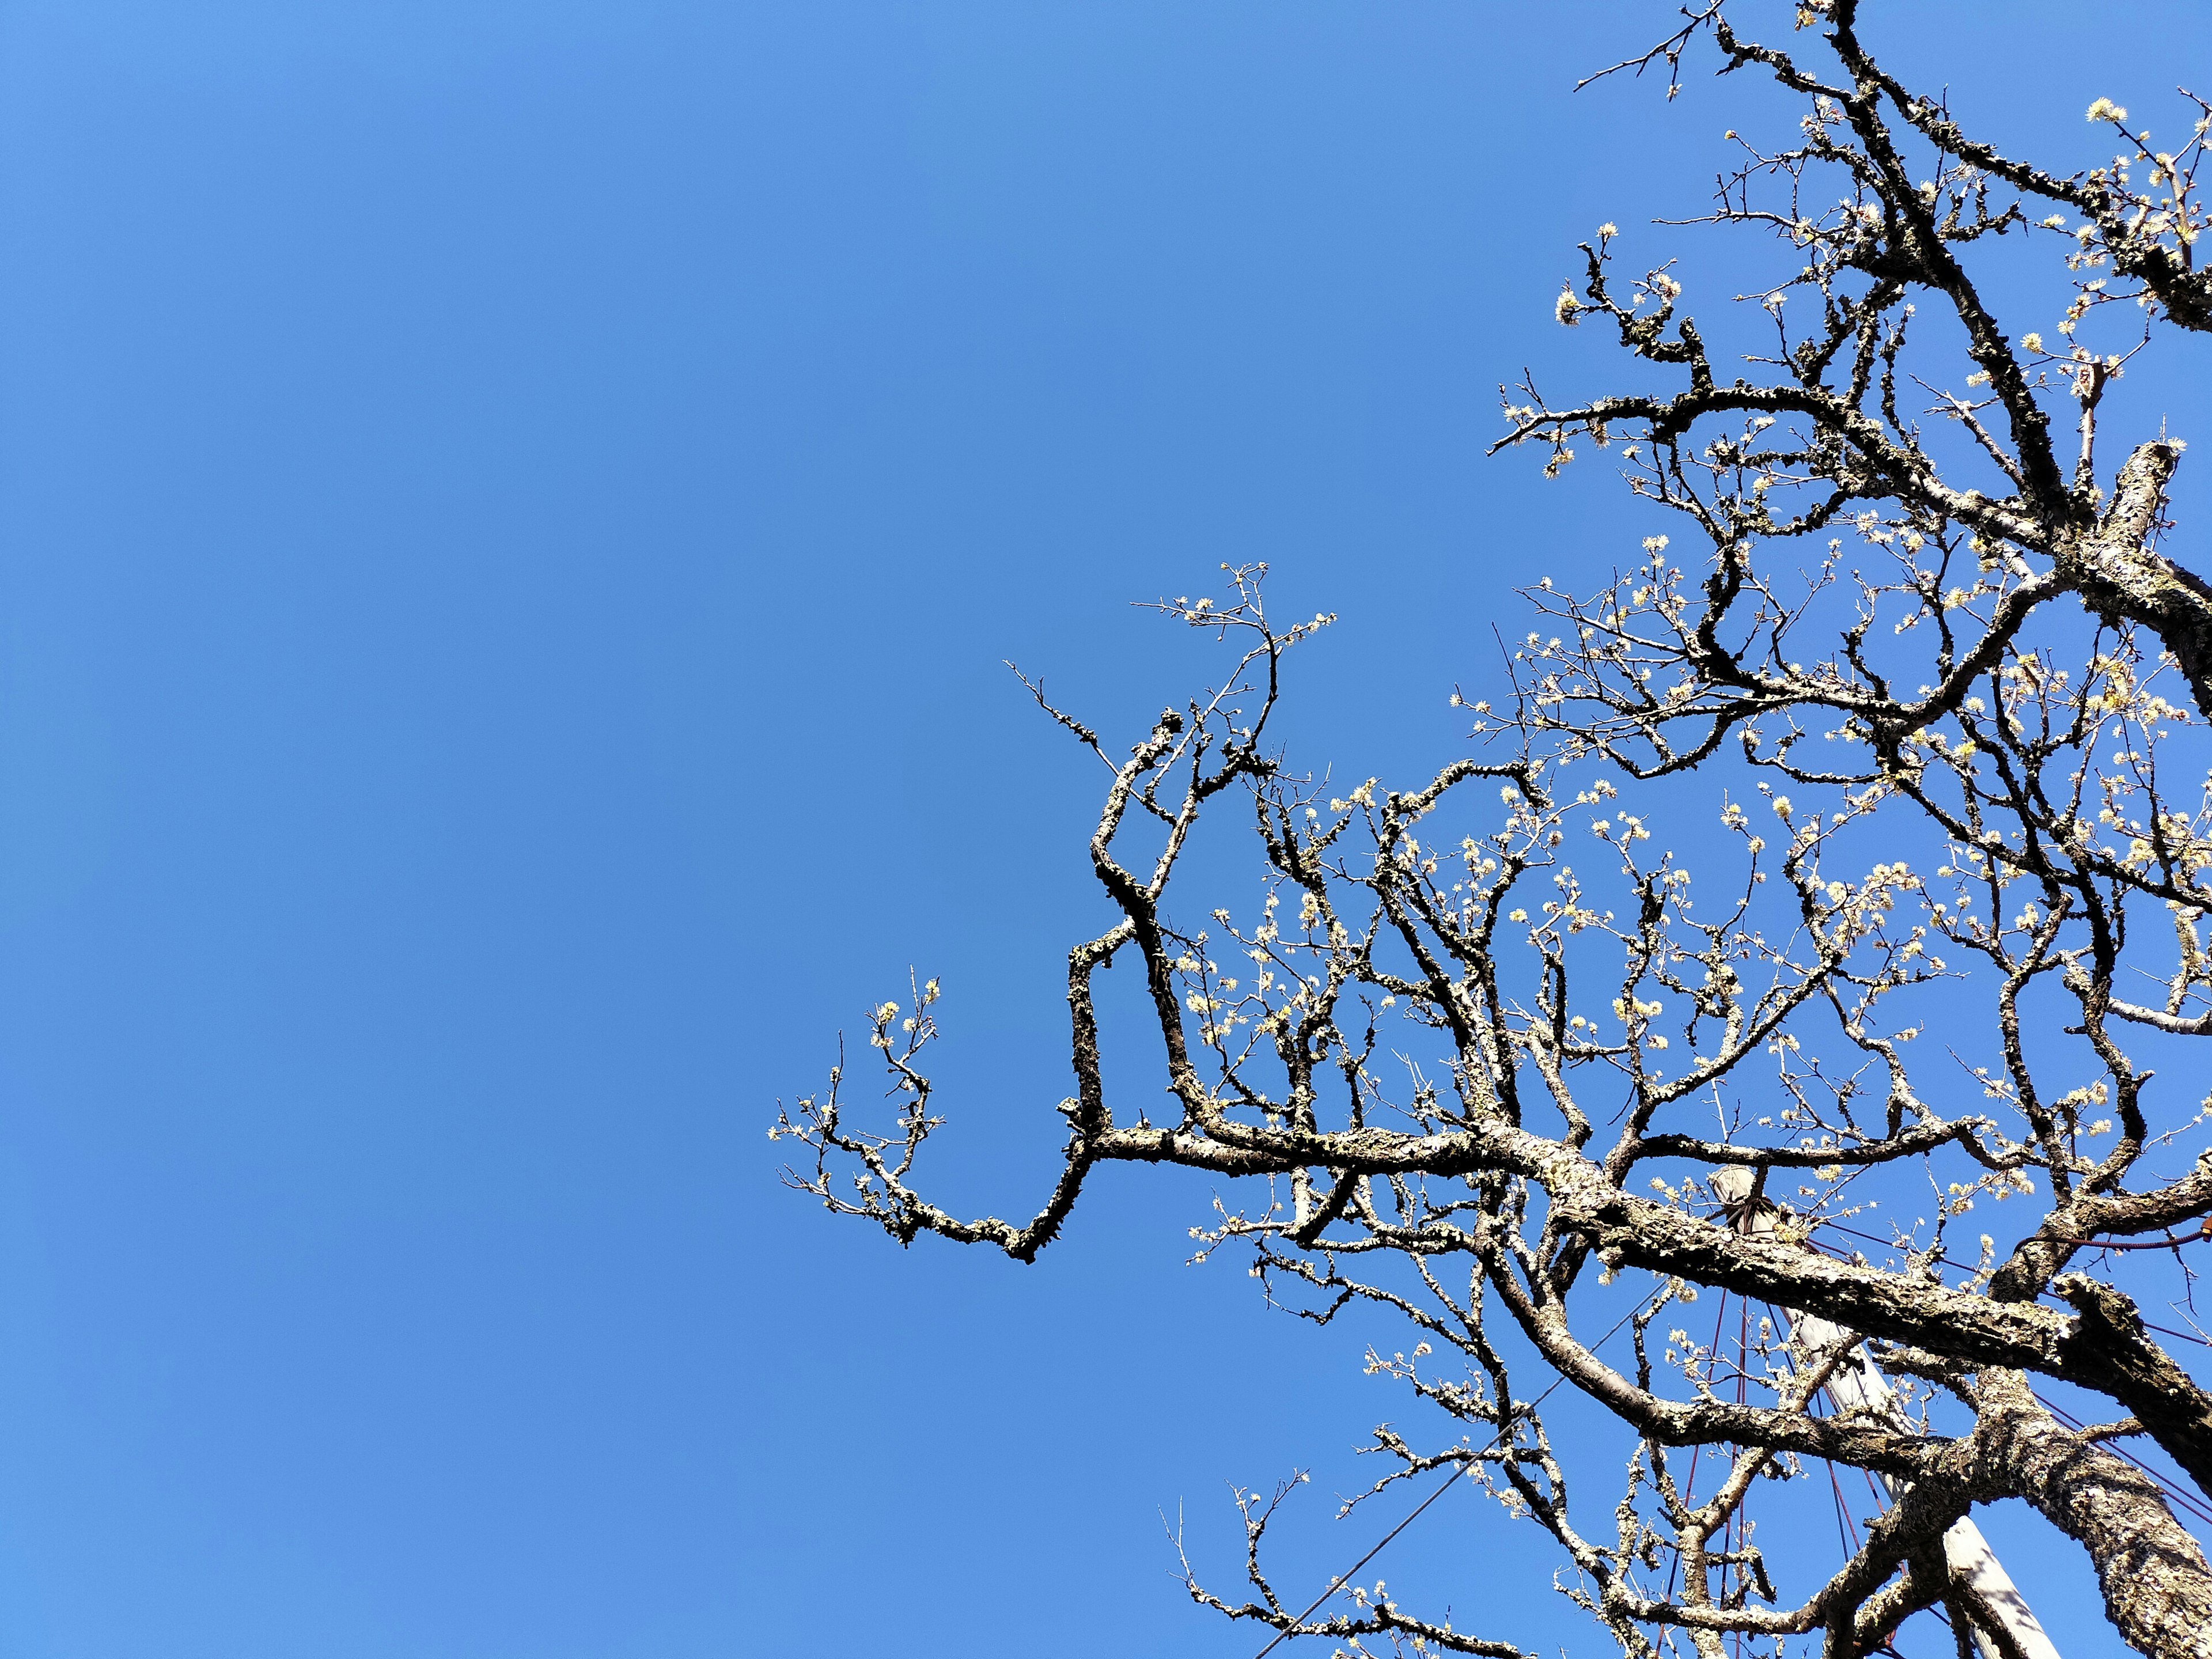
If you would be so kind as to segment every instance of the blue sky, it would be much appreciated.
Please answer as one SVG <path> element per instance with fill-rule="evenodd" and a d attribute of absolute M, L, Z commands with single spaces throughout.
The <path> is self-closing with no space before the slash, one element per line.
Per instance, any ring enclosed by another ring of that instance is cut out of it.
<path fill-rule="evenodd" d="M 1127 602 L 1200 588 L 1222 561 L 1267 560 L 1282 608 L 1343 617 L 1305 666 L 1289 727 L 1301 754 L 1359 775 L 1426 772 L 1455 744 L 1450 687 L 1491 684 L 1514 582 L 1597 570 L 1647 530 L 1595 472 L 1546 487 L 1522 457 L 1484 460 L 1503 378 L 1594 386 L 1605 359 L 1550 324 L 1550 301 L 1593 226 L 1698 210 L 1723 128 L 1777 114 L 1760 87 L 1571 86 L 1664 27 L 1664 7 L 1194 3 L 98 3 L 13 0 L 0 13 L 0 1641 L 12 1656 L 969 1654 L 1237 1654 L 1258 1645 L 1188 1607 L 1161 1530 L 1180 1505 L 1215 1561 L 1236 1542 L 1224 1486 L 1311 1465 L 1328 1491 L 1360 1478 L 1347 1452 L 1401 1403 L 1359 1373 L 1359 1337 L 1266 1316 L 1235 1267 L 1182 1265 L 1203 1183 L 1109 1178 L 1037 1267 L 875 1237 L 782 1193 L 763 1128 L 913 964 L 946 983 L 943 1190 L 956 1207 L 1026 1207 L 1051 1168 L 1065 1085 L 1060 956 L 1097 917 L 1081 853 L 1096 783 L 1000 664 L 1012 657 L 1111 733 L 1185 691 L 1203 659 Z M 2079 166 L 2090 96 L 2154 108 L 2170 82 L 2212 83 L 2196 7 L 1955 5 L 1869 30 L 2008 143 Z M 1530 1644 L 1595 1644 L 1549 1593 L 1550 1556 L 1469 1504 L 1432 1511 L 1382 1564 Z M 1382 1528 L 1316 1505 L 1284 1559 L 1317 1585 Z M 2087 1631 L 2062 1565 L 2045 1622 Z M 2203 423 L 2177 356 L 2170 409 Z"/>

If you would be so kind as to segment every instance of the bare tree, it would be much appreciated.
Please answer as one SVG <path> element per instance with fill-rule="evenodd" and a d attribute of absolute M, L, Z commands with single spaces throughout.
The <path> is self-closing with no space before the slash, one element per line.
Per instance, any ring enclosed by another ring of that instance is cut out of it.
<path fill-rule="evenodd" d="M 1378 1429 L 1386 1488 L 1436 1469 L 1470 1480 L 1557 1540 L 1564 1588 L 1628 1652 L 1873 1652 L 1923 1609 L 1994 1655 L 2019 1651 L 1997 1608 L 1946 1564 L 1942 1537 L 1974 1505 L 2022 1499 L 2087 1556 L 2116 1634 L 2146 1655 L 2212 1655 L 2212 1570 L 2179 1519 L 2212 1493 L 2212 1399 L 2174 1353 L 2205 1339 L 2192 1317 L 2186 1247 L 2212 1227 L 2212 1104 L 2189 1042 L 2212 1033 L 2212 788 L 2201 715 L 2212 714 L 2212 588 L 2158 550 L 2182 442 L 2157 430 L 2110 451 L 2124 370 L 2172 331 L 2212 331 L 2212 281 L 2192 252 L 2211 218 L 2194 191 L 2212 106 L 2189 99 L 2187 143 L 2164 151 L 2106 99 L 2087 112 L 2109 162 L 2067 174 L 2008 158 L 1884 70 L 1861 38 L 1856 0 L 1804 0 L 1787 51 L 1743 38 L 1712 0 L 1630 69 L 1679 76 L 1693 52 L 1780 83 L 1805 109 L 1786 145 L 1741 144 L 1709 221 L 1771 234 L 1781 260 L 1732 310 L 1744 374 L 1723 380 L 1667 266 L 1624 277 L 1611 225 L 1588 244 L 1558 319 L 1612 328 L 1655 390 L 1555 407 L 1526 382 L 1506 397 L 1507 443 L 1544 446 L 1552 473 L 1594 447 L 1699 555 L 1683 562 L 1665 533 L 1595 593 L 1528 590 L 1536 621 L 1471 718 L 1478 748 L 1413 788 L 1328 790 L 1270 744 L 1285 658 L 1329 618 L 1284 626 L 1264 610 L 1257 568 L 1164 612 L 1231 645 L 1234 668 L 1126 751 L 1036 698 L 1111 774 L 1090 854 L 1119 920 L 1067 956 L 1073 1091 L 1061 1175 L 1029 1220 L 962 1219 L 923 1196 L 914 1171 L 939 1116 L 927 1071 L 936 982 L 873 1011 L 871 1042 L 901 1104 L 892 1124 L 854 1123 L 840 1072 L 776 1125 L 812 1153 L 793 1183 L 907 1243 L 927 1232 L 1034 1260 L 1103 1162 L 1172 1164 L 1233 1179 L 1198 1249 L 1246 1250 L 1270 1297 L 1323 1325 L 1353 1305 L 1384 1310 L 1413 1328 L 1410 1351 L 1371 1358 L 1451 1425 L 1434 1445 Z M 1516 1654 L 1512 1632 L 1464 1632 L 1358 1583 L 1304 1613 L 1271 1585 L 1261 1545 L 1284 1491 L 1243 1497 L 1250 1595 L 1191 1594 L 1232 1619 L 1352 1650 Z M 1896 1497 L 1835 1571 L 1757 1543 L 1753 1496 L 1826 1465 L 1877 1474 Z M 1100 1063 L 1093 976 L 1127 955 L 1141 971 L 1176 1121 L 1112 1109 Z M 1170 915 L 1169 887 L 1202 813 L 1248 812 L 1262 863 L 1252 908 Z M 1537 1402 L 1564 1382 L 1619 1423 L 1626 1481 L 1587 1513 Z M 1833 1385 L 1864 1339 L 1898 1389 L 1878 1406 Z M 1740 1339 L 1699 1340 L 1684 1308 L 1703 1293 L 1740 1298 Z M 1993 298 L 2041 282 L 2049 333 L 2006 331 Z M 2062 1407 L 2108 1402 L 2094 1426 Z"/>

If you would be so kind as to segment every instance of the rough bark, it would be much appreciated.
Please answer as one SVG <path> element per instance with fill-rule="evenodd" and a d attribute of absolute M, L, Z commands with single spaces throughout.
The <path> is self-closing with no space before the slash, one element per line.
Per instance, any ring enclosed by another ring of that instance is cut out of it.
<path fill-rule="evenodd" d="M 2036 1401 L 2019 1374 L 1992 1370 L 1979 1377 L 1980 1420 L 1970 1443 L 1970 1479 L 1982 1492 L 2025 1497 L 2045 1517 L 2081 1545 L 2094 1566 L 2108 1616 L 2127 1644 L 2154 1659 L 2206 1659 L 2212 1655 L 2212 1571 L 2198 1543 L 2176 1522 L 2151 1479 L 2105 1449 L 2065 1430 Z"/>

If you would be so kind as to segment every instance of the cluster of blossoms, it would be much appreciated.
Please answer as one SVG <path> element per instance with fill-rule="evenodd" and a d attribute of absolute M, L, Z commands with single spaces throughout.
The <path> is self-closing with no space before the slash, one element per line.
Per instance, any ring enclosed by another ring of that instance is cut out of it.
<path fill-rule="evenodd" d="M 1832 66 L 1742 39 L 1711 0 L 1638 64 L 1678 66 L 1696 40 L 1803 99 L 1803 119 L 1778 149 L 1739 137 L 1711 219 L 1772 237 L 1775 280 L 1744 295 L 1742 367 L 1722 368 L 1668 264 L 1622 280 L 1619 227 L 1600 226 L 1554 315 L 1614 337 L 1650 390 L 1557 407 L 1526 384 L 1504 395 L 1507 445 L 1535 444 L 1556 477 L 1586 439 L 1668 524 L 1587 592 L 1542 580 L 1493 693 L 1469 699 L 1472 750 L 1400 789 L 1374 777 L 1335 793 L 1271 745 L 1285 659 L 1332 619 L 1272 619 L 1254 566 L 1158 610 L 1231 648 L 1229 671 L 1123 751 L 1036 696 L 1109 777 L 1089 852 L 1112 924 L 1070 949 L 1064 1166 L 1030 1219 L 955 1215 L 912 1179 L 930 1133 L 935 981 L 872 1012 L 871 1039 L 900 1105 L 886 1133 L 848 1122 L 839 1072 L 771 1130 L 812 1154 L 790 1179 L 834 1212 L 1035 1259 L 1103 1164 L 1181 1164 L 1220 1183 L 1194 1256 L 1240 1251 L 1269 1298 L 1323 1326 L 1354 1308 L 1410 1322 L 1419 1340 L 1369 1360 L 1456 1436 L 1429 1449 L 1378 1428 L 1379 1491 L 1446 1468 L 1549 1534 L 1569 1566 L 1561 1587 L 1632 1655 L 1767 1653 L 1818 1632 L 1838 1655 L 1870 1652 L 1924 1609 L 2004 1649 L 2008 1613 L 1926 1550 L 1977 1503 L 2023 1498 L 2087 1550 L 2121 1638 L 2165 1659 L 2212 1629 L 2212 1573 L 2154 1478 L 2106 1443 L 2139 1437 L 2201 1486 L 2212 1482 L 2212 1401 L 2137 1305 L 2191 1287 L 2181 1246 L 2212 1214 L 2212 1103 L 2186 1095 L 2186 1042 L 2212 1034 L 2212 589 L 2159 549 L 2181 443 L 2159 430 L 2114 448 L 2116 386 L 2158 324 L 2212 332 L 2212 283 L 2191 252 L 2208 220 L 2195 188 L 2212 112 L 2170 153 L 2102 99 L 2088 116 L 2124 140 L 2111 164 L 2061 178 L 2007 159 L 1887 75 L 1858 37 L 1856 0 L 1807 0 Z M 1261 1566 L 1263 1535 L 1297 1481 L 1238 1497 L 1254 1599 L 1230 1602 L 1185 1572 L 1200 1602 L 1349 1652 L 1517 1654 L 1350 1583 L 1318 1618 L 1283 1601 Z M 1755 1542 L 1752 1494 L 1826 1463 L 1887 1480 L 1897 1501 L 1830 1574 Z M 1540 1402 L 1568 1382 L 1621 1429 L 1627 1483 L 1600 1527 L 1579 1519 Z M 1103 1056 L 1095 975 L 1132 958 L 1170 1106 L 1116 1111 Z M 1176 880 L 1200 817 L 1228 797 L 1250 818 L 1256 869 L 1232 902 L 1188 903 Z M 1979 274 L 2009 248 L 2044 249 L 2064 239 L 2034 331 L 2007 332 Z M 1828 1410 L 1865 1337 L 1880 1340 L 1885 1405 Z M 2115 1402 L 2117 1423 L 2085 1429 L 2034 1392 L 2053 1380 Z M 1680 1310 L 1705 1291 L 1735 1305 L 1735 1340 L 1698 1339 Z"/>

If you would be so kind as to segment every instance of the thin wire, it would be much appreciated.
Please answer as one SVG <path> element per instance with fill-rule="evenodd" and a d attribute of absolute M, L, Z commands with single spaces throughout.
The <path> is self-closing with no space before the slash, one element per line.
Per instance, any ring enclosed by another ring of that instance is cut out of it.
<path fill-rule="evenodd" d="M 1836 1466 L 1832 1460 L 1821 1459 L 1829 1475 L 1838 1528 L 1839 1542 L 1843 1545 L 1846 1565 L 1857 1555 L 1861 1547 L 1856 1527 L 1841 1489 Z M 1887 1496 L 1870 1472 L 1862 1468 L 1874 1496 L 1878 1514 L 1888 1508 Z M 1949 1616 L 1940 1605 L 1932 1605 L 1922 1610 L 1932 1613 L 1948 1630 L 1953 1628 Z M 1773 1320 L 1778 1331 L 1787 1322 L 1772 1303 L 1765 1303 L 1770 1318 Z M 1892 1627 L 1887 1645 L 1875 1650 L 1902 1658 L 1894 1644 L 1898 1628 Z M 1814 1415 L 1821 1415 L 1817 1401 L 1827 1398 L 1827 1390 L 1824 1388 L 1811 1407 Z"/>
<path fill-rule="evenodd" d="M 1740 1297 L 1740 1324 L 1735 1393 L 1738 1407 L 1744 1407 L 1747 1400 L 1748 1335 L 1748 1298 Z M 1748 1545 L 1747 1534 L 1743 1524 L 1743 1504 L 1739 1501 L 1728 1519 L 1723 1534 L 1724 1545 L 1731 1554 L 1740 1553 L 1735 1545 Z M 1743 1632 L 1740 1628 L 1733 1632 L 1732 1650 L 1735 1659 L 1741 1659 Z M 1735 1565 L 1740 1594 L 1748 1583 L 1748 1575 L 1741 1560 Z M 1727 1589 L 1728 1569 L 1724 1562 L 1721 1577 L 1723 1595 Z"/>
<path fill-rule="evenodd" d="M 1455 1465 L 1450 1476 L 1355 1564 L 1340 1574 L 1317 1599 L 1298 1615 L 1291 1628 L 1279 1631 L 1255 1657 L 1263 1659 L 1324 1602 L 1333 1595 L 1425 1510 L 1455 1484 L 1464 1465 Z"/>
<path fill-rule="evenodd" d="M 2115 1443 L 2108 1449 L 2148 1477 L 2167 1501 L 2203 1524 L 2212 1527 L 2212 1510 L 2203 1501 L 2179 1490 L 2124 1446 Z M 2031 1389 L 2031 1395 L 2063 1422 L 2077 1430 L 2087 1426 L 2081 1420 Z M 2146 1327 L 2169 1335 L 2204 1344 L 2204 1339 L 2143 1322 Z M 1887 1508 L 1885 1498 L 1869 1471 L 1863 1471 L 1878 1507 Z M 1836 1494 L 1840 1504 L 1840 1491 Z"/>
<path fill-rule="evenodd" d="M 2212 1511 L 2203 1501 L 2179 1490 L 2123 1445 L 2112 1442 L 2107 1449 L 2148 1476 L 2167 1501 L 2189 1513 L 2201 1522 L 2212 1526 Z M 2086 1426 L 2081 1419 L 2030 1389 L 2039 1402 L 2063 1422 L 2077 1430 Z"/>
<path fill-rule="evenodd" d="M 2179 1246 L 2212 1237 L 2212 1234 L 2203 1231 L 2172 1237 L 2170 1231 L 2167 1237 L 2144 1240 L 2103 1240 L 2097 1238 L 2062 1237 L 2057 1241 L 2083 1249 L 2123 1251 L 2148 1249 L 2177 1249 Z M 1822 1220 L 1816 1224 L 1892 1249 L 1901 1248 L 1898 1240 L 1885 1240 L 1832 1220 Z M 2187 1335 L 2160 1327 L 2152 1327 L 2173 1335 Z M 2204 1342 L 2203 1337 L 2188 1337 L 2192 1340 Z"/>
<path fill-rule="evenodd" d="M 1829 1475 L 1839 1538 L 1846 1566 L 1858 1554 L 1859 1547 L 1856 1522 L 1850 1515 L 1833 1460 L 1823 1458 L 1822 1462 Z M 1826 1394 L 1824 1389 L 1818 1392 L 1808 1404 L 1812 1414 L 1817 1418 L 1826 1415 L 1820 1409 Z M 1784 1322 L 1772 1304 L 1765 1304 L 1778 1331 Z"/>
<path fill-rule="evenodd" d="M 1698 1463 L 1704 1443 L 1692 1443 L 1691 1457 L 1680 1500 L 1686 1510 L 1692 1499 Z M 1709 1353 L 1709 1363 L 1717 1358 L 1721 1331 L 1723 1326 L 1728 1292 L 1723 1288 L 1718 1295 L 1713 1340 Z M 1670 1562 L 1665 1597 L 1671 1600 L 1681 1559 L 1679 1540 Z"/>
<path fill-rule="evenodd" d="M 1834 1221 L 1823 1221 L 1820 1225 L 1890 1249 L 1899 1248 L 1895 1239 L 1886 1240 Z"/>
<path fill-rule="evenodd" d="M 2201 1233 L 2176 1237 L 2167 1235 L 2156 1239 L 2119 1241 L 2059 1236 L 2055 1241 L 2089 1250 L 2119 1252 L 2151 1249 L 2178 1249 L 2183 1244 L 2196 1242 L 2206 1236 Z"/>
<path fill-rule="evenodd" d="M 1872 1471 L 1862 1468 L 1874 1497 L 1877 1515 L 1885 1512 L 1891 1507 L 1888 1494 L 1883 1485 L 1876 1480 Z M 1940 1603 L 1930 1603 L 1921 1610 L 1930 1613 L 1948 1630 L 1954 1629 L 1950 1617 Z M 1901 1625 L 1892 1628 L 1888 1635 L 1892 1644 L 1888 1651 L 1897 1655 L 1898 1650 L 1893 1645 Z"/>
<path fill-rule="evenodd" d="M 2212 1341 L 2201 1335 L 2176 1330 L 2159 1325 L 2147 1320 L 2141 1321 L 2146 1328 L 2203 1346 L 2212 1346 Z"/>
<path fill-rule="evenodd" d="M 2139 1322 L 2148 1329 L 2200 1346 L 2212 1346 L 2212 1340 L 2198 1334 L 2181 1331 L 2160 1325 L 2138 1316 Z M 2056 1292 L 2046 1289 L 2038 1293 L 2056 1302 L 2060 1301 Z"/>
<path fill-rule="evenodd" d="M 1841 1492 L 1839 1478 L 1832 1462 L 1825 1460 L 1830 1474 L 1832 1495 L 1838 1521 L 1839 1540 L 1844 1542 L 1846 1552 L 1845 1565 L 1856 1557 L 1860 1549 L 1856 1524 L 1849 1514 L 1847 1503 Z"/>
<path fill-rule="evenodd" d="M 2202 1501 L 2179 1491 L 2124 1447 L 2115 1443 L 2110 1449 L 2150 1478 L 2167 1500 L 2205 1524 L 2212 1526 L 2212 1511 Z M 2136 1243 L 2101 1243 L 2094 1239 L 2068 1240 L 2077 1247 L 2095 1249 L 2176 1249 L 2181 1244 L 2209 1237 L 2202 1229 L 2196 1235 Z M 2143 1328 L 2166 1336 L 2206 1346 L 2212 1345 L 2205 1337 L 2160 1325 L 2137 1316 Z M 2077 1429 L 2086 1426 L 2082 1421 L 2036 1394 L 2038 1401 L 2069 1425 Z M 1857 1238 L 1877 1243 L 1885 1242 L 1833 1221 L 1823 1224 Z"/>
<path fill-rule="evenodd" d="M 2100 1243 L 2095 1240 L 2063 1240 L 2082 1249 L 2170 1249 L 2208 1237 L 2202 1232 L 2180 1237 L 2135 1243 Z M 1833 1221 L 1824 1221 L 1818 1224 L 1892 1249 L 1899 1247 L 1896 1240 L 1884 1240 Z M 2203 1346 L 2212 1346 L 2212 1341 L 2198 1334 L 2178 1331 L 2142 1319 L 2145 1328 Z"/>
<path fill-rule="evenodd" d="M 1297 1628 L 1321 1606 L 1340 1589 L 1378 1553 L 1455 1482 L 1465 1465 L 1456 1465 L 1452 1474 L 1352 1566 L 1346 1570 L 1294 1620 L 1291 1628 L 1279 1631 L 1254 1658 L 1263 1659 L 1279 1644 L 1297 1632 Z M 1593 1355 L 1629 1322 L 1638 1310 L 1633 1307 L 1589 1349 Z M 1522 1409 L 1532 1411 L 1568 1379 L 1564 1373 Z"/>

